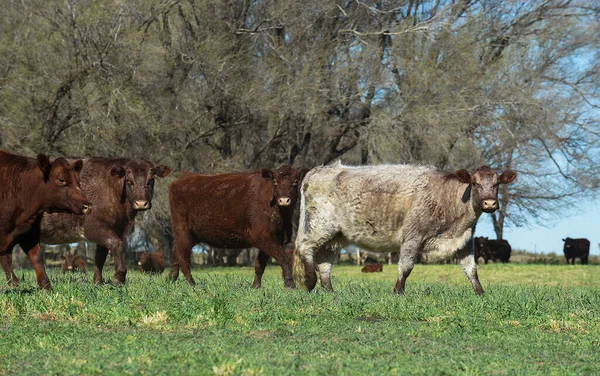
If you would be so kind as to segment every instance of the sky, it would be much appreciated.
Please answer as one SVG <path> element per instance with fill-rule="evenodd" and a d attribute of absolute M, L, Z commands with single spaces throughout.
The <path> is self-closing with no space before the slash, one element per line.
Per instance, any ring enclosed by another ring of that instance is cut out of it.
<path fill-rule="evenodd" d="M 587 238 L 590 242 L 590 256 L 599 255 L 600 231 L 600 203 L 592 201 L 592 204 L 586 209 L 580 210 L 579 212 L 567 213 L 563 219 L 552 221 L 547 228 L 541 227 L 504 228 L 504 237 L 511 245 L 513 250 L 517 249 L 531 252 L 544 253 L 549 253 L 554 252 L 559 255 L 563 254 L 563 243 L 562 239 L 566 237 L 577 238 Z M 492 224 L 491 217 L 484 213 L 480 218 L 477 226 L 475 236 L 486 236 L 493 239 L 496 239 Z"/>

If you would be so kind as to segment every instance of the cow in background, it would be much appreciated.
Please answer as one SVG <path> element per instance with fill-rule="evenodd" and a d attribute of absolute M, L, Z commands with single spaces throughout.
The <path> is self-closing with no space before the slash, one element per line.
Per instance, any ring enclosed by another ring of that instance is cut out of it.
<path fill-rule="evenodd" d="M 375 264 L 368 264 L 364 266 L 361 270 L 362 273 L 383 272 L 383 263 L 377 263 Z"/>
<path fill-rule="evenodd" d="M 63 260 L 62 269 L 62 273 L 79 271 L 86 273 L 86 263 L 84 259 L 83 259 L 78 255 L 67 254 L 62 256 Z"/>
<path fill-rule="evenodd" d="M 302 183 L 299 226 L 297 235 L 294 268 L 294 277 L 297 283 L 303 282 L 309 292 L 314 288 L 317 280 L 316 265 L 320 273 L 322 287 L 332 290 L 330 274 L 337 248 L 352 244 L 376 252 L 400 251 L 399 274 L 394 291 L 399 294 L 404 293 L 406 280 L 413 269 L 419 253 L 424 253 L 440 259 L 447 259 L 458 253 L 461 267 L 473 286 L 476 294 L 482 294 L 483 290 L 478 279 L 472 246 L 465 247 L 472 239 L 473 231 L 478 219 L 483 212 L 492 213 L 498 210 L 498 185 L 511 183 L 516 177 L 516 173 L 508 170 L 501 174 L 486 166 L 478 168 L 471 174 L 464 169 L 453 172 L 442 171 L 429 166 L 399 165 L 364 166 L 350 167 L 337 164 L 315 168 L 308 173 Z"/>
<path fill-rule="evenodd" d="M 508 241 L 504 239 L 499 240 L 495 239 L 489 239 L 486 237 L 474 237 L 475 257 L 476 263 L 480 257 L 484 257 L 484 262 L 486 265 L 490 259 L 495 262 L 499 260 L 504 263 L 509 262 L 512 250 L 512 249 Z"/>
<path fill-rule="evenodd" d="M 270 257 L 274 257 L 283 270 L 285 287 L 295 287 L 286 254 L 281 246 L 290 241 L 292 230 L 292 217 L 298 194 L 298 187 L 307 169 L 297 170 L 287 165 L 275 170 L 263 169 L 259 171 L 210 175 L 186 172 L 169 186 L 169 195 L 174 242 L 171 265 L 170 278 L 175 281 L 178 277 L 180 268 L 189 284 L 195 285 L 190 268 L 192 247 L 199 243 L 220 248 L 244 248 L 255 247 L 260 250 L 255 265 L 255 278 L 252 286 L 259 289 L 265 268 Z"/>
<path fill-rule="evenodd" d="M 138 265 L 140 272 L 147 273 L 153 273 L 160 274 L 164 271 L 165 267 L 164 257 L 161 253 L 157 252 L 144 252 L 138 261 Z"/>
<path fill-rule="evenodd" d="M 56 213 L 61 212 L 72 213 L 79 218 L 83 218 L 82 214 L 90 214 L 91 204 L 81 191 L 79 180 L 79 174 L 83 167 L 83 160 L 76 160 L 69 162 L 64 158 L 60 157 L 51 162 L 45 154 L 40 153 L 36 159 L 10 153 L 6 151 L 0 151 L 0 261 L 10 285 L 17 286 L 19 281 L 12 269 L 12 252 L 15 245 L 19 244 L 28 257 L 31 264 L 35 270 L 38 286 L 45 289 L 51 289 L 51 284 L 47 277 L 43 263 L 43 252 L 40 247 L 40 222 L 44 213 Z"/>
<path fill-rule="evenodd" d="M 170 167 L 162 165 L 156 166 L 151 162 L 141 159 L 95 157 L 84 160 L 84 166 L 80 173 L 81 189 L 94 205 L 92 213 L 84 218 L 68 214 L 58 214 L 44 215 L 41 225 L 41 241 L 46 244 L 63 244 L 86 240 L 97 243 L 95 258 L 94 283 L 99 284 L 103 283 L 102 270 L 109 252 L 113 256 L 115 267 L 114 281 L 118 284 L 125 283 L 127 271 L 124 254 L 124 242 L 128 234 L 132 231 L 137 213 L 151 209 L 155 178 L 165 178 L 171 171 Z"/>
<path fill-rule="evenodd" d="M 588 263 L 589 250 L 590 246 L 590 241 L 585 238 L 568 238 L 562 239 L 565 245 L 563 249 L 567 264 L 569 264 L 569 260 L 571 260 L 571 264 L 575 265 L 575 259 L 580 257 L 581 261 L 582 266 L 583 265 Z"/>

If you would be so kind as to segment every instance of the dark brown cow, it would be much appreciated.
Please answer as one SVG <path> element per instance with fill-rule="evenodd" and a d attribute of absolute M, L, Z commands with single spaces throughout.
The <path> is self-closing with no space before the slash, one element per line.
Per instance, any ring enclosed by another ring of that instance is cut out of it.
<path fill-rule="evenodd" d="M 156 166 L 152 163 L 143 159 L 134 159 L 122 158 L 116 159 L 98 157 L 85 160 L 80 176 L 82 190 L 95 207 L 92 213 L 84 218 L 66 214 L 44 215 L 41 226 L 42 242 L 48 244 L 64 244 L 84 240 L 97 243 L 95 258 L 94 283 L 103 283 L 102 270 L 109 251 L 113 256 L 115 264 L 115 283 L 120 284 L 126 281 L 126 265 L 124 255 L 124 240 L 133 228 L 135 219 L 138 212 L 150 209 L 153 196 L 154 181 L 156 177 L 162 178 L 170 174 L 171 168 L 163 165 Z"/>
<path fill-rule="evenodd" d="M 573 266 L 575 263 L 575 259 L 580 258 L 583 265 L 588 263 L 589 249 L 590 245 L 590 241 L 585 238 L 568 238 L 562 239 L 565 243 L 563 249 L 567 264 L 568 264 L 570 259 Z"/>
<path fill-rule="evenodd" d="M 27 255 L 36 273 L 37 281 L 40 288 L 51 289 L 51 284 L 47 277 L 43 264 L 43 253 L 40 249 L 40 222 L 44 212 L 65 212 L 77 214 L 79 218 L 83 218 L 80 214 L 88 214 L 91 209 L 91 204 L 81 192 L 78 173 L 82 170 L 83 163 L 80 159 L 69 163 L 65 158 L 56 158 L 52 163 L 45 154 L 39 154 L 36 159 L 13 154 L 6 151 L 0 151 L 0 262 L 6 274 L 7 279 L 11 285 L 18 285 L 18 279 L 12 270 L 12 249 L 18 243 Z"/>
<path fill-rule="evenodd" d="M 73 255 L 68 254 L 61 256 L 64 260 L 62 267 L 62 273 L 79 271 L 86 273 L 86 264 L 85 260 L 78 255 Z"/>
<path fill-rule="evenodd" d="M 287 256 L 282 249 L 282 245 L 290 241 L 292 230 L 292 216 L 298 193 L 298 186 L 308 169 L 297 170 L 289 166 L 285 165 L 276 170 L 263 169 L 255 172 L 235 173 L 212 175 L 186 173 L 168 187 L 174 239 L 170 277 L 173 281 L 178 278 L 180 268 L 189 283 L 195 285 L 190 269 L 191 250 L 195 244 L 203 243 L 220 248 L 240 248 L 257 247 L 260 251 L 255 264 L 255 276 L 253 287 L 259 288 L 267 261 L 271 255 L 283 269 L 285 287 L 294 287 Z"/>
<path fill-rule="evenodd" d="M 361 270 L 361 272 L 365 273 L 382 272 L 383 270 L 383 263 L 377 263 L 375 264 L 368 264 L 364 266 Z"/>
<path fill-rule="evenodd" d="M 489 239 L 486 237 L 474 237 L 474 243 L 475 261 L 477 262 L 480 257 L 483 257 L 486 265 L 490 259 L 495 262 L 499 260 L 504 263 L 509 262 L 512 250 L 510 245 L 507 240 L 503 239 L 499 240 L 493 239 Z"/>
<path fill-rule="evenodd" d="M 158 252 L 146 252 L 139 258 L 138 264 L 140 272 L 161 274 L 165 270 L 165 265 L 164 258 L 162 254 Z"/>

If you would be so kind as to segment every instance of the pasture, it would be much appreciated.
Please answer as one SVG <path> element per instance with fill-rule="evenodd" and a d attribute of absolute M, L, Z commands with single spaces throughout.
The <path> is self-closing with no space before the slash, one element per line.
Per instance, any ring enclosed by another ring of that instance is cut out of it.
<path fill-rule="evenodd" d="M 166 281 L 166 275 L 152 276 L 130 270 L 126 286 L 92 285 L 92 274 L 62 274 L 57 268 L 47 271 L 54 287 L 52 292 L 39 291 L 32 270 L 16 271 L 19 277 L 23 276 L 21 288 L 9 288 L 4 281 L 0 287 L 0 374 L 217 374 L 221 375 L 322 374 L 600 374 L 600 266 L 492 264 L 479 266 L 479 275 L 486 294 L 477 298 L 458 265 L 417 265 L 407 283 L 405 296 L 391 294 L 397 275 L 397 267 L 385 265 L 383 273 L 361 274 L 359 266 L 335 265 L 332 272 L 333 294 L 318 287 L 310 294 L 302 290 L 288 291 L 283 288 L 280 268 L 272 265 L 267 268 L 261 290 L 252 290 L 253 268 L 217 268 L 192 271 L 198 286 L 192 288 L 183 280 L 173 283 Z"/>

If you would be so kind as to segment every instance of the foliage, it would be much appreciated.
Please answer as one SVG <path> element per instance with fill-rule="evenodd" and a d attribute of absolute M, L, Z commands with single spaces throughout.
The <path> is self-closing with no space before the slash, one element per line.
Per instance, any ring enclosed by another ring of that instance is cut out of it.
<path fill-rule="evenodd" d="M 0 11 L 0 146 L 31 156 L 42 150 L 54 155 L 107 156 L 141 156 L 173 166 L 176 173 L 161 183 L 165 186 L 183 170 L 214 172 L 254 169 L 288 163 L 310 167 L 340 158 L 349 163 L 424 163 L 452 169 L 473 168 L 485 163 L 500 169 L 512 168 L 520 174 L 516 184 L 502 191 L 503 210 L 494 216 L 496 232 L 501 238 L 505 219 L 519 226 L 529 220 L 543 222 L 598 187 L 599 128 L 597 120 L 599 76 L 598 4 L 585 1 L 401 1 L 311 0 L 302 2 L 165 0 L 161 1 L 22 0 L 8 2 Z M 156 221 L 169 223 L 164 190 L 157 188 Z"/>
<path fill-rule="evenodd" d="M 194 289 L 184 282 L 170 283 L 163 278 L 132 273 L 126 286 L 93 286 L 88 275 L 65 275 L 50 270 L 55 289 L 50 293 L 36 290 L 34 273 L 26 271 L 23 286 L 17 289 L 4 288 L 0 300 L 0 374 L 159 374 L 381 374 L 598 374 L 600 321 L 597 308 L 600 302 L 597 266 L 497 265 L 479 266 L 486 293 L 483 297 L 476 297 L 457 265 L 417 265 L 408 283 L 406 296 L 398 297 L 391 293 L 397 271 L 384 266 L 384 273 L 362 275 L 358 266 L 336 266 L 333 271 L 334 294 L 317 289 L 312 293 L 284 290 L 278 268 L 268 268 L 260 291 L 251 289 L 252 268 L 222 268 L 194 272 L 198 285 Z"/>

